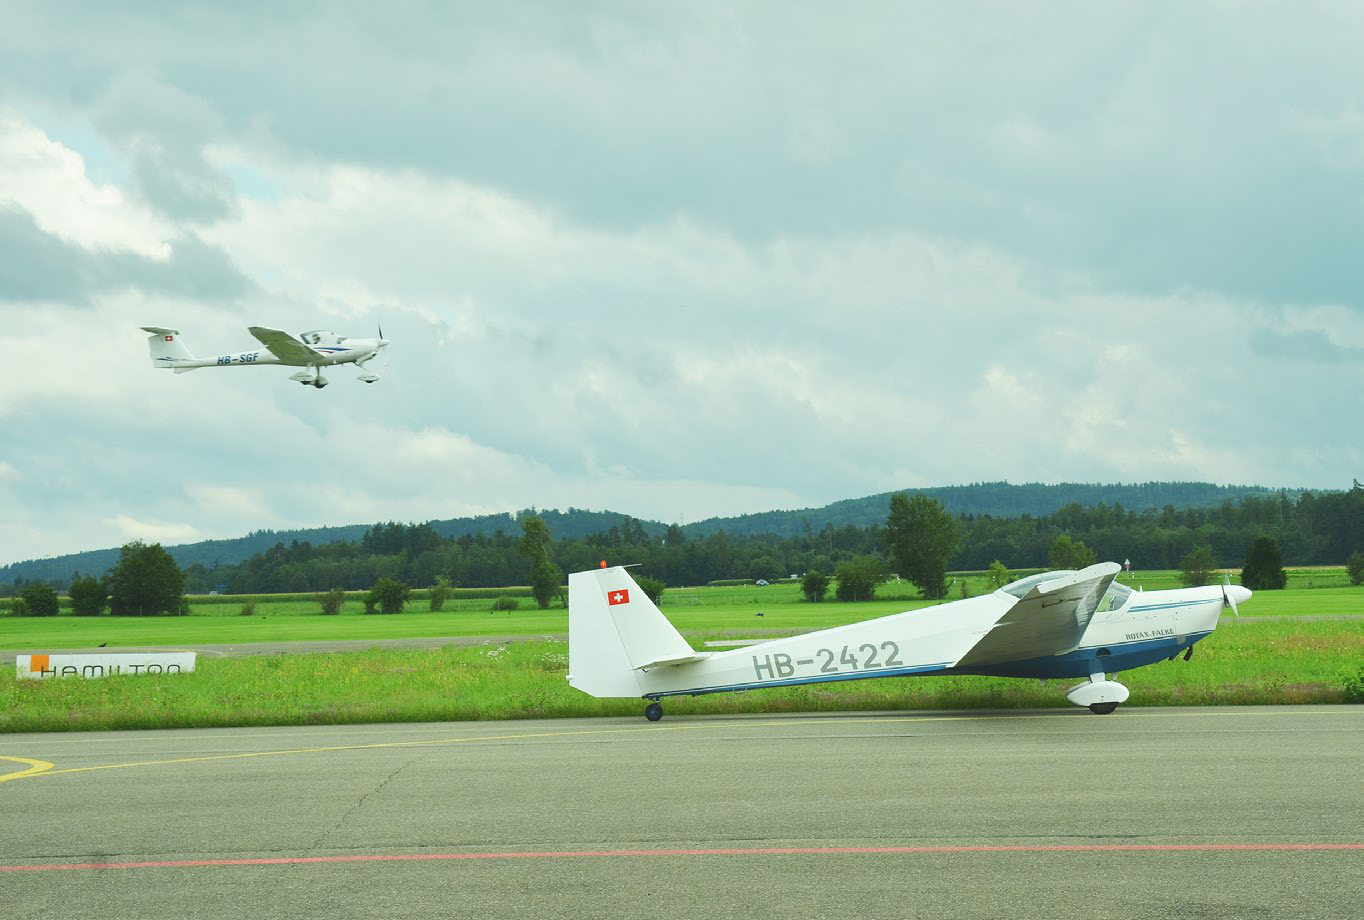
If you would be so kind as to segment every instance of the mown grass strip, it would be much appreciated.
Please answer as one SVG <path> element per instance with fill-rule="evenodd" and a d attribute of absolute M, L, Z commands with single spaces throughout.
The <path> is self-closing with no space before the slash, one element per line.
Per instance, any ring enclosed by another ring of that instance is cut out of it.
<path fill-rule="evenodd" d="M 567 648 L 563 642 L 534 641 L 509 645 L 202 660 L 195 674 L 19 682 L 11 671 L 0 675 L 0 731 L 11 732 L 437 721 L 639 715 L 643 704 L 636 700 L 597 700 L 570 688 L 566 682 Z M 1324 621 L 1226 624 L 1196 647 L 1193 662 L 1165 662 L 1123 674 L 1135 705 L 1338 703 L 1345 700 L 1344 683 L 1364 659 L 1364 632 L 1357 623 Z M 669 713 L 735 713 L 994 708 L 1046 708 L 1066 705 L 1064 693 L 1073 680 L 1039 681 L 964 676 L 874 680 L 667 700 Z"/>
<path fill-rule="evenodd" d="M 415 605 L 404 614 L 364 616 L 355 605 L 339 616 L 322 616 L 316 606 L 292 601 L 258 605 L 254 616 L 222 615 L 232 608 L 212 607 L 213 614 L 178 617 L 21 618 L 0 616 L 0 649 L 39 650 L 66 648 L 149 646 L 179 647 L 188 645 L 454 636 L 541 636 L 565 634 L 567 630 L 567 613 L 561 606 L 543 610 L 527 605 L 512 612 L 491 612 L 484 601 L 460 603 L 477 605 L 434 614 Z M 731 589 L 699 589 L 714 592 L 702 603 L 689 604 L 685 592 L 665 594 L 664 612 L 677 627 L 687 633 L 714 630 L 734 635 L 753 630 L 801 632 L 847 624 L 929 605 L 935 602 L 891 598 L 859 603 L 805 603 L 790 585 L 756 589 L 732 603 L 717 603 L 715 599 Z M 1257 592 L 1242 612 L 1248 616 L 1309 616 L 1364 615 L 1364 586 Z"/>

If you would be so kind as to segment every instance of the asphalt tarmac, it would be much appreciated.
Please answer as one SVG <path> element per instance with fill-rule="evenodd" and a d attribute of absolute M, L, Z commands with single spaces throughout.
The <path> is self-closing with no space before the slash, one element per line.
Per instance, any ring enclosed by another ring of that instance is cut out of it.
<path fill-rule="evenodd" d="M 1000 713 L 912 713 L 577 720 L 0 736 L 0 913 L 17 917 L 351 917 L 906 918 L 911 917 L 1344 918 L 1364 913 L 1364 706 L 1126 709 L 1102 718 L 1078 709 Z"/>

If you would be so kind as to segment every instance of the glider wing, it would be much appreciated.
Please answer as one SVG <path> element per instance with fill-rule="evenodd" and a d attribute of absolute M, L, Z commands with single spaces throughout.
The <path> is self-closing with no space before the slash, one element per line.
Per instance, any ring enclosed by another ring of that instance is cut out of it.
<path fill-rule="evenodd" d="M 1065 654 L 1076 648 L 1100 602 L 1120 568 L 1115 562 L 1096 564 L 1078 572 L 1042 582 L 1029 589 L 954 666 L 965 667 Z"/>

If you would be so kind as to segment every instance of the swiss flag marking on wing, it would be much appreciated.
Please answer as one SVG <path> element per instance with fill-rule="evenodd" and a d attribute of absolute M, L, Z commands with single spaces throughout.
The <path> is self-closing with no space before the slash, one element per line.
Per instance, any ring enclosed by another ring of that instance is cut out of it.
<path fill-rule="evenodd" d="M 164 335 L 164 340 L 168 342 L 173 341 L 173 336 L 171 335 Z"/>
<path fill-rule="evenodd" d="M 629 603 L 629 594 L 628 589 L 620 589 L 608 593 L 608 605 L 612 606 Z"/>

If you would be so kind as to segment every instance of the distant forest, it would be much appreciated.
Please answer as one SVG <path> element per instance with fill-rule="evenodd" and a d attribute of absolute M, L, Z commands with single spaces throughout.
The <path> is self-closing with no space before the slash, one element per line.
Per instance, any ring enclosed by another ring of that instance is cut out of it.
<path fill-rule="evenodd" d="M 1076 502 L 1045 515 L 958 514 L 962 547 L 950 566 L 955 570 L 980 570 L 996 559 L 1013 569 L 1046 567 L 1051 544 L 1063 533 L 1088 545 L 1100 560 L 1131 561 L 1135 568 L 1174 568 L 1195 545 L 1210 545 L 1220 567 L 1239 567 L 1254 539 L 1265 534 L 1278 540 L 1286 564 L 1341 564 L 1355 550 L 1364 550 L 1364 488 L 1357 482 L 1348 492 L 1250 494 L 1212 507 L 1133 510 L 1102 502 L 1087 508 Z M 520 528 L 504 515 L 497 531 L 444 536 L 434 524 L 376 523 L 358 538 L 317 545 L 305 540 L 281 541 L 237 564 L 189 564 L 187 590 L 199 594 L 215 588 L 231 593 L 272 593 L 367 588 L 383 575 L 425 587 L 442 574 L 458 587 L 489 587 L 529 583 L 529 565 L 516 549 Z M 697 535 L 676 525 L 652 526 L 628 516 L 600 515 L 601 530 L 568 536 L 555 528 L 564 516 L 555 512 L 543 514 L 555 538 L 554 557 L 565 572 L 592 568 L 603 558 L 612 564 L 640 563 L 642 572 L 677 587 L 733 578 L 776 578 L 817 569 L 827 573 L 853 555 L 884 552 L 883 526 L 824 523 L 818 530 L 807 521 L 796 535 L 714 532 Z M 888 509 L 888 493 L 879 516 L 883 522 Z"/>
<path fill-rule="evenodd" d="M 1270 497 L 1281 493 L 1259 486 L 1225 486 L 1192 482 L 1152 482 L 1137 484 L 1018 484 L 993 482 L 915 490 L 938 500 L 953 514 L 1010 518 L 1026 516 L 1046 517 L 1073 503 L 1087 507 L 1105 504 L 1139 512 L 1170 507 L 1179 509 L 1213 507 L 1251 495 Z M 764 535 L 800 537 L 832 528 L 879 526 L 885 519 L 891 492 L 841 501 L 823 507 L 769 512 L 679 524 L 687 540 L 722 532 L 733 537 Z M 241 537 L 165 547 L 181 567 L 199 566 L 210 570 L 237 565 L 280 544 L 308 543 L 315 547 L 335 543 L 360 541 L 370 527 L 362 524 L 280 531 L 262 530 Z M 518 515 L 534 512 L 545 519 L 553 535 L 560 540 L 581 540 L 619 525 L 625 516 L 617 512 L 574 509 L 537 511 L 533 508 L 524 511 L 428 521 L 430 528 L 440 537 L 484 536 L 492 539 L 497 533 L 519 534 Z M 75 573 L 99 575 L 109 570 L 118 559 L 118 547 L 42 559 L 23 561 L 0 567 L 0 594 L 14 584 L 37 580 L 64 586 Z M 668 525 L 643 519 L 640 524 L 651 537 L 661 538 Z M 1290 489 L 1286 494 L 1295 500 L 1300 491 Z"/>

